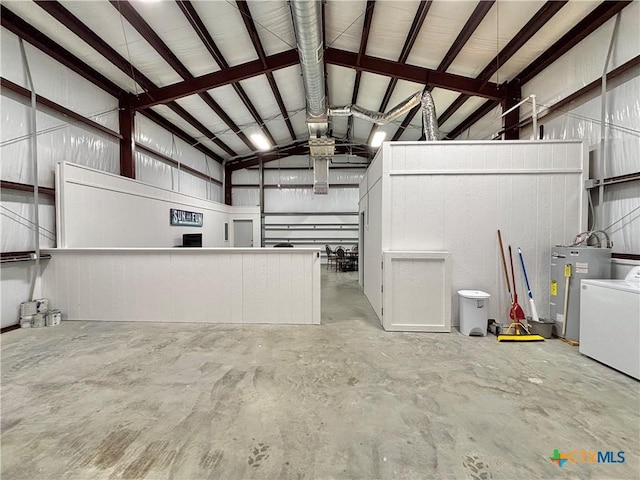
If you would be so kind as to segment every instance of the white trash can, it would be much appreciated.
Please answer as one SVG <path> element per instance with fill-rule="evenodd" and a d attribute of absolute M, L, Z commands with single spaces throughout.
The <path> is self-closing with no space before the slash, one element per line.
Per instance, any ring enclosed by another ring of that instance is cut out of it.
<path fill-rule="evenodd" d="M 476 290 L 458 290 L 459 300 L 460 322 L 460 332 L 465 335 L 477 335 L 486 336 L 488 325 L 488 317 L 486 303 L 490 297 L 488 293 Z"/>

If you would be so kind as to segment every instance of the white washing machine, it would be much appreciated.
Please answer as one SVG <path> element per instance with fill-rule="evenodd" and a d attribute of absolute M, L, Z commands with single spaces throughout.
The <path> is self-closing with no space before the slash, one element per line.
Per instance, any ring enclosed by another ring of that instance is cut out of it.
<path fill-rule="evenodd" d="M 580 338 L 579 352 L 635 378 L 640 380 L 640 267 L 634 267 L 624 280 L 602 280 L 590 279 L 581 281 L 580 312 Z"/>

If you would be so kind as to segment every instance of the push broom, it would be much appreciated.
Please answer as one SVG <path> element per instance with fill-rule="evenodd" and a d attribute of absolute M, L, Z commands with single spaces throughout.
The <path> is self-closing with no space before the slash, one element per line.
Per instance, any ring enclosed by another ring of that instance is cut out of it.
<path fill-rule="evenodd" d="M 500 341 L 544 341 L 543 337 L 539 335 L 531 334 L 521 321 L 525 319 L 525 314 L 523 309 L 518 303 L 515 277 L 514 272 L 511 246 L 509 246 L 511 273 L 513 284 L 513 296 L 511 293 L 509 278 L 507 270 L 501 234 L 498 229 L 501 254 L 505 276 L 511 301 L 510 317 L 512 321 L 504 334 L 499 334 L 497 340 Z M 510 333 L 513 328 L 514 333 Z M 521 333 L 522 330 L 527 333 Z"/>

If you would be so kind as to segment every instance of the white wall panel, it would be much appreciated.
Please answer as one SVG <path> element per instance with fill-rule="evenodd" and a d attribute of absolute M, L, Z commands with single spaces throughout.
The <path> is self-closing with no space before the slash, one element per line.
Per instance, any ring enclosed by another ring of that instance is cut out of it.
<path fill-rule="evenodd" d="M 135 156 L 136 180 L 169 190 L 173 190 L 176 180 L 174 174 L 174 168 L 170 165 L 142 151 L 136 151 Z"/>
<path fill-rule="evenodd" d="M 431 250 L 451 252 L 453 292 L 462 289 L 480 289 L 492 294 L 489 310 L 490 317 L 505 321 L 500 316 L 506 300 L 496 232 L 500 228 L 506 243 L 523 249 L 530 279 L 540 314 L 548 316 L 549 256 L 552 245 L 567 243 L 586 226 L 585 192 L 583 186 L 583 170 L 587 169 L 586 150 L 581 142 L 508 142 L 384 143 L 381 161 L 383 169 L 381 210 L 376 211 L 369 205 L 369 227 L 381 221 L 382 251 L 420 251 Z M 368 288 L 367 279 L 379 266 L 379 262 L 365 254 L 365 292 L 373 305 L 378 299 L 375 289 Z M 457 299 L 452 295 L 452 320 L 457 324 Z M 519 293 L 524 294 L 522 283 L 518 283 Z M 377 168 L 379 155 L 370 168 Z"/>
<path fill-rule="evenodd" d="M 118 131 L 118 99 L 110 95 L 71 70 L 62 65 L 31 45 L 25 42 L 25 50 L 36 93 L 66 107 L 111 129 Z M 29 89 L 26 73 L 20 50 L 18 37 L 3 27 L 1 31 L 1 69 L 0 73 L 2 77 Z"/>
<path fill-rule="evenodd" d="M 613 252 L 620 253 L 629 253 L 638 254 L 640 250 L 640 179 L 632 182 L 624 184 L 616 184 L 606 187 L 604 198 L 605 202 L 604 204 L 605 228 L 611 226 L 607 231 L 613 243 Z"/>
<path fill-rule="evenodd" d="M 117 139 L 79 124 L 69 124 L 67 120 L 48 110 L 37 112 L 36 121 L 38 136 L 38 163 L 39 185 L 53 188 L 55 164 L 60 161 L 70 161 L 114 173 L 119 173 L 119 144 Z M 29 120 L 31 113 L 31 107 L 22 101 L 3 94 L 0 98 L 0 106 L 2 110 L 2 121 L 0 154 L 2 158 L 0 165 L 0 177 L 4 180 L 29 184 L 34 183 L 31 168 L 32 159 Z"/>
<path fill-rule="evenodd" d="M 42 295 L 50 299 L 51 305 L 62 310 L 64 320 L 181 322 L 206 323 L 253 323 L 320 324 L 320 260 L 315 250 L 247 249 L 204 249 L 61 249 L 46 251 L 53 256 L 44 267 L 42 277 Z"/>
<path fill-rule="evenodd" d="M 230 227 L 230 242 L 224 242 L 224 223 L 231 224 L 234 219 L 249 219 L 253 221 L 255 245 L 260 245 L 260 220 L 259 209 L 246 207 L 231 207 L 192 196 L 163 189 L 134 180 L 71 164 L 65 163 L 60 165 L 57 184 L 58 238 L 58 245 L 63 248 L 84 247 L 168 247 L 182 244 L 182 233 L 203 233 L 203 247 L 233 245 L 233 231 Z M 171 226 L 169 222 L 170 208 L 200 212 L 204 214 L 203 227 Z"/>
<path fill-rule="evenodd" d="M 358 189 L 354 188 L 343 189 L 330 187 L 327 195 L 320 195 L 314 194 L 312 188 L 298 189 L 266 189 L 264 193 L 265 199 L 265 211 L 272 213 L 289 212 L 354 212 L 357 210 L 358 194 Z"/>
<path fill-rule="evenodd" d="M 591 82 L 600 78 L 605 68 L 607 52 L 610 44 L 616 18 L 614 17 L 601 26 L 584 40 L 574 47 L 533 79 L 522 86 L 522 98 L 535 93 L 540 106 L 551 105 L 573 93 Z M 612 70 L 640 54 L 640 21 L 640 2 L 633 2 L 622 10 L 619 29 L 608 70 Z M 524 107 L 521 111 L 521 116 L 529 116 L 530 107 Z"/>
<path fill-rule="evenodd" d="M 3 189 L 1 193 L 0 210 L 0 229 L 2 233 L 0 247 L 1 252 L 15 252 L 26 251 L 35 249 L 35 213 L 32 193 L 20 192 Z M 44 195 L 40 195 L 39 209 L 40 239 L 41 247 L 55 247 L 55 210 L 53 198 Z"/>
<path fill-rule="evenodd" d="M 382 170 L 382 148 L 372 162 L 361 184 L 359 207 L 360 215 L 364 215 L 364 222 L 360 247 L 359 279 L 364 288 L 364 292 L 378 317 L 382 319 L 382 270 L 380 266 L 383 260 L 382 251 L 382 181 L 381 176 Z"/>
<path fill-rule="evenodd" d="M 232 191 L 232 205 L 237 206 L 260 206 L 260 192 L 259 188 L 233 188 Z"/>

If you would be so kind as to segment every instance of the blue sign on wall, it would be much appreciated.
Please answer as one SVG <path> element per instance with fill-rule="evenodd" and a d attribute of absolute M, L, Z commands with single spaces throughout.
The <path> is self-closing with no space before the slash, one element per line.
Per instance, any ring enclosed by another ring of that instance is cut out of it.
<path fill-rule="evenodd" d="M 177 209 L 170 209 L 170 224 L 173 226 L 190 226 L 203 227 L 203 213 L 185 211 Z"/>

